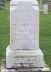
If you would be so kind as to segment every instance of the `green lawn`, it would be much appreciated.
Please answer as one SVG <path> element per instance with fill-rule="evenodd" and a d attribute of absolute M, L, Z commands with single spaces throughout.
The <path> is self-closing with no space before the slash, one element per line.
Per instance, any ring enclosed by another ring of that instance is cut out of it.
<path fill-rule="evenodd" d="M 41 13 L 40 16 L 40 47 L 42 50 L 44 54 L 45 60 L 46 62 L 49 66 L 51 69 L 51 13 L 50 13 L 47 15 L 45 15 Z"/>
<path fill-rule="evenodd" d="M 0 10 L 0 58 L 1 60 L 4 56 L 5 58 L 5 49 L 9 43 L 9 23 L 10 25 L 9 20 L 9 3 L 7 3 L 6 6 L 6 10 L 4 11 L 5 10 Z"/>
<path fill-rule="evenodd" d="M 42 13 L 40 13 L 40 47 L 42 50 L 43 51 L 45 60 L 49 67 L 51 68 L 51 13 L 47 14 L 49 15 L 45 15 Z M 5 10 L 1 11 L 0 12 L 0 60 L 4 58 L 5 58 L 5 51 L 8 44 L 9 46 L 9 23 L 10 25 L 9 20 L 9 4 L 6 4 L 6 10 L 4 11 Z"/>

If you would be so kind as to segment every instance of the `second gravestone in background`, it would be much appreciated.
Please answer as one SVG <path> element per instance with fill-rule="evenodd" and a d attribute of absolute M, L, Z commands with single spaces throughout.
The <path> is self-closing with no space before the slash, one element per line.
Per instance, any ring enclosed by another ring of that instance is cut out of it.
<path fill-rule="evenodd" d="M 44 4 L 43 6 L 43 10 L 44 14 L 48 14 L 48 4 Z"/>
<path fill-rule="evenodd" d="M 27 0 L 29 1 L 25 0 L 11 0 L 10 5 L 10 45 L 7 47 L 6 52 L 6 66 L 7 68 L 18 67 L 23 67 L 21 66 L 26 67 L 44 67 L 44 61 L 43 54 L 39 48 L 39 11 L 38 4 L 37 0 Z"/>

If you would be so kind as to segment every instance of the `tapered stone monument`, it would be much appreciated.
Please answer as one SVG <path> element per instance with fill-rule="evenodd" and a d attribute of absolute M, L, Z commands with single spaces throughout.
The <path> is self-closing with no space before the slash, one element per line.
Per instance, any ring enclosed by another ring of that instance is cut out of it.
<path fill-rule="evenodd" d="M 11 0 L 10 5 L 10 45 L 7 47 L 6 52 L 6 67 L 8 68 L 10 68 L 15 67 L 13 68 L 18 67 L 44 67 L 44 59 L 43 54 L 39 47 L 39 11 L 38 4 L 37 0 Z"/>

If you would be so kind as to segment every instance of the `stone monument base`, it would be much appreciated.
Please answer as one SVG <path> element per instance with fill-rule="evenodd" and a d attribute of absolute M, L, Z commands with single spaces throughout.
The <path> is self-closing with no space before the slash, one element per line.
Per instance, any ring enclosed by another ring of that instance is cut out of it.
<path fill-rule="evenodd" d="M 40 49 L 34 50 L 12 50 L 9 45 L 6 49 L 6 66 L 7 68 L 18 67 L 44 67 L 44 60 L 43 57 L 44 59 L 42 51 Z"/>
<path fill-rule="evenodd" d="M 6 68 L 6 64 L 4 63 L 6 63 L 4 59 L 1 64 L 1 72 L 51 72 L 47 65 L 45 64 L 43 68 L 35 68 L 29 67 L 31 68 L 25 67 L 21 67 L 8 69 Z"/>

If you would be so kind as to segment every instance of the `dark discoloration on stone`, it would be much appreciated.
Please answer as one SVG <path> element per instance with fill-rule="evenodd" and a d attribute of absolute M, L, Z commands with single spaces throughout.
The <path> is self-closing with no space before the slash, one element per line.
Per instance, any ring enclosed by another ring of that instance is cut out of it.
<path fill-rule="evenodd" d="M 1 72 L 51 72 L 47 65 L 45 64 L 44 68 L 23 68 L 25 67 L 18 68 L 20 67 L 16 68 L 8 69 L 6 67 L 6 63 L 4 59 L 1 64 Z"/>

